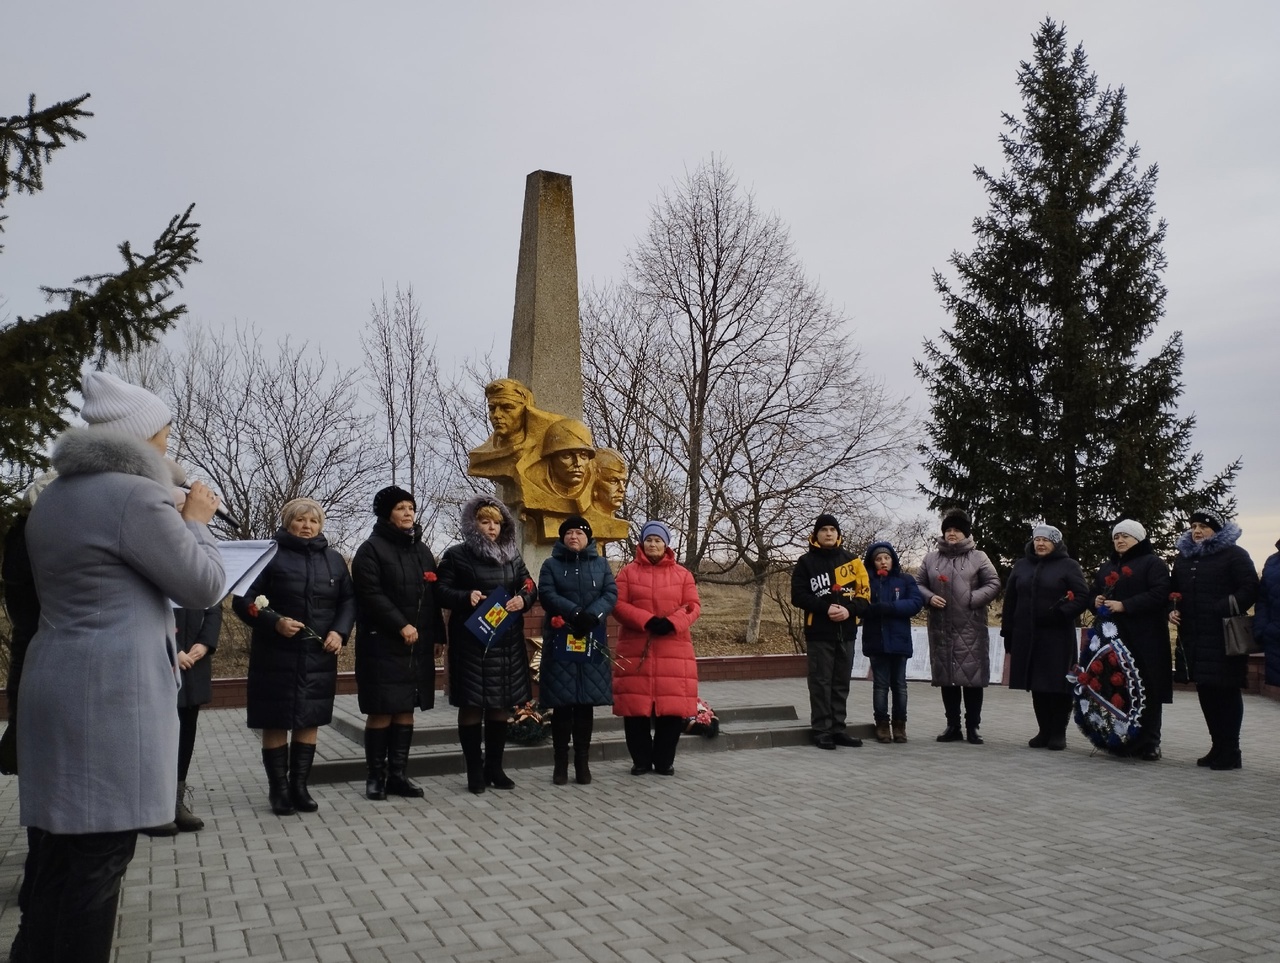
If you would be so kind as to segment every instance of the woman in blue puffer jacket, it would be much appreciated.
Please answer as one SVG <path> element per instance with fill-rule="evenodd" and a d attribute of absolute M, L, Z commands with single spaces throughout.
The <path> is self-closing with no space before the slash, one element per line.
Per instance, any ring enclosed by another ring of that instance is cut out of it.
<path fill-rule="evenodd" d="M 618 591 L 609 563 L 599 554 L 592 539 L 592 528 L 585 518 L 570 515 L 559 527 L 559 539 L 552 548 L 552 556 L 541 565 L 538 593 L 544 609 L 543 636 L 544 641 L 540 680 L 540 702 L 551 708 L 554 755 L 553 784 L 562 786 L 568 782 L 568 750 L 571 736 L 574 750 L 575 782 L 584 785 L 592 782 L 588 763 L 593 724 L 593 707 L 612 704 L 611 670 L 606 651 L 593 643 L 596 637 L 603 638 L 605 620 L 616 604 Z"/>
<path fill-rule="evenodd" d="M 923 597 L 914 578 L 902 572 L 897 554 L 889 542 L 879 540 L 868 547 L 863 559 L 870 581 L 870 602 L 863 624 L 862 650 L 871 660 L 873 679 L 873 704 L 877 741 L 881 743 L 906 743 L 907 696 L 906 665 L 913 652 L 911 619 L 923 607 Z M 892 692 L 892 714 L 889 708 L 889 693 Z"/>

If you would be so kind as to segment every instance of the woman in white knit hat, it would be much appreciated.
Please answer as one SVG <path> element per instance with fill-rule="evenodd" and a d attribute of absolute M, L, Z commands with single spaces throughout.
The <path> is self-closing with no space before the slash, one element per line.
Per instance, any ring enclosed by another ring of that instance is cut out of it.
<path fill-rule="evenodd" d="M 19 738 L 21 823 L 29 829 L 20 928 L 10 955 L 12 960 L 109 960 L 120 884 L 134 851 L 138 831 L 173 819 L 178 767 L 177 665 L 172 604 L 205 609 L 222 597 L 224 572 L 209 524 L 218 500 L 202 483 L 193 484 L 180 514 L 174 504 L 170 473 L 163 459 L 171 414 L 159 397 L 103 372 L 84 375 L 82 416 L 89 428 L 68 430 L 54 445 L 51 461 L 58 475 L 32 509 L 25 534 L 41 608 L 41 624 L 29 647 L 21 683 Z"/>

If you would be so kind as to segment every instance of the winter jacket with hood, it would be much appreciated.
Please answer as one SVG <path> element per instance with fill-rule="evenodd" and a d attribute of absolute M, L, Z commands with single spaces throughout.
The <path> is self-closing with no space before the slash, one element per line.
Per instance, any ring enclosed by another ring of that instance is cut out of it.
<path fill-rule="evenodd" d="M 1256 639 L 1265 651 L 1265 673 L 1267 685 L 1280 686 L 1280 551 L 1270 556 L 1265 562 L 1260 582 L 1258 598 L 1255 607 L 1254 631 Z M 1275 547 L 1280 548 L 1280 540 Z"/>
<path fill-rule="evenodd" d="M 698 673 L 690 630 L 700 613 L 700 601 L 692 574 L 677 563 L 670 547 L 656 564 L 649 560 L 638 546 L 635 559 L 620 570 L 617 577 L 618 601 L 613 613 L 620 626 L 613 677 L 613 715 L 638 717 L 663 716 L 693 717 L 697 710 Z M 668 618 L 675 632 L 656 636 L 645 628 L 650 618 Z"/>
<path fill-rule="evenodd" d="M 1187 658 L 1191 680 L 1199 685 L 1221 687 L 1243 687 L 1246 682 L 1248 655 L 1227 657 L 1222 620 L 1230 615 L 1229 598 L 1234 595 L 1239 613 L 1244 613 L 1256 603 L 1259 583 L 1257 572 L 1247 551 L 1236 544 L 1242 533 L 1238 524 L 1228 521 L 1222 529 L 1197 544 L 1188 529 L 1177 541 L 1172 577 L 1173 591 L 1181 595 L 1178 605 L 1180 616 L 1178 634 Z"/>
<path fill-rule="evenodd" d="M 1170 585 L 1169 569 L 1163 560 L 1156 555 L 1149 539 L 1144 539 L 1122 555 L 1114 555 L 1099 568 L 1090 596 L 1090 604 L 1099 593 L 1122 603 L 1124 611 L 1110 616 L 1117 628 L 1121 640 L 1133 655 L 1148 701 L 1172 702 L 1172 659 L 1168 618 Z M 1106 585 L 1109 577 L 1114 584 Z"/>
<path fill-rule="evenodd" d="M 247 726 L 256 729 L 297 729 L 326 725 L 331 721 L 336 684 L 337 656 L 324 650 L 322 641 L 330 630 L 339 634 L 345 643 L 356 620 L 355 592 L 345 561 L 322 534 L 305 540 L 280 527 L 274 537 L 279 550 L 243 596 L 233 596 L 232 607 L 238 617 L 253 628 L 247 683 Z M 319 639 L 302 630 L 287 639 L 275 630 L 280 617 L 298 620 L 311 629 Z M 259 595 L 267 597 L 269 612 L 250 613 L 250 606 Z"/>
<path fill-rule="evenodd" d="M 31 511 L 26 529 L 27 546 L 41 610 L 39 627 L 28 648 L 22 679 L 18 712 L 21 824 L 58 834 L 117 832 L 164 824 L 174 818 L 178 760 L 177 671 L 173 605 L 202 608 L 216 604 L 223 594 L 224 571 L 215 540 L 205 524 L 184 521 L 174 505 L 170 472 L 159 453 L 144 442 L 103 428 L 68 430 L 55 445 L 51 461 L 60 476 L 45 489 Z"/>
<path fill-rule="evenodd" d="M 870 598 L 867 572 L 862 560 L 844 547 L 842 537 L 832 548 L 824 548 L 811 536 L 809 550 L 797 561 L 792 574 L 792 605 L 805 611 L 804 632 L 806 641 L 852 642 L 856 634 L 857 621 L 866 610 Z M 832 604 L 840 605 L 850 612 L 851 618 L 840 622 L 831 621 L 827 613 Z"/>
<path fill-rule="evenodd" d="M 864 555 L 863 560 L 869 579 L 869 603 L 863 619 L 862 650 L 866 656 L 911 656 L 913 652 L 911 618 L 919 612 L 923 604 L 923 599 L 914 578 L 902 572 L 897 554 L 889 542 L 879 541 L 871 544 Z M 881 551 L 887 551 L 892 559 L 888 574 L 881 576 L 875 571 L 874 556 Z"/>
<path fill-rule="evenodd" d="M 531 692 L 522 619 L 537 597 L 536 588 L 518 549 L 514 519 L 505 505 L 492 496 L 482 495 L 470 499 L 462 508 L 460 523 L 464 541 L 448 548 L 441 559 L 439 590 L 443 607 L 450 609 L 448 659 L 450 704 L 459 707 L 506 708 L 530 700 Z M 464 625 L 476 608 L 470 602 L 470 593 L 476 589 L 487 595 L 499 586 L 524 600 L 524 609 L 504 620 L 502 633 L 487 646 Z M 503 518 L 497 541 L 490 541 L 479 529 L 475 515 L 482 506 L 497 508 Z"/>
<path fill-rule="evenodd" d="M 1008 578 L 1002 616 L 1002 635 L 1011 654 L 1010 688 L 1046 693 L 1069 693 L 1073 685 L 1067 681 L 1067 673 L 1079 657 L 1079 637 L 1076 619 L 1090 604 L 1088 587 L 1079 564 L 1067 554 L 1066 546 L 1059 541 L 1047 556 L 1036 555 L 1031 540 L 1026 546 L 1024 557 L 1016 562 Z"/>
<path fill-rule="evenodd" d="M 594 651 L 584 659 L 559 657 L 556 648 L 548 643 L 554 634 L 563 634 L 566 629 L 556 630 L 551 624 L 552 617 L 567 619 L 581 611 L 597 616 L 602 631 L 607 617 L 617 602 L 618 590 L 608 562 L 600 555 L 593 540 L 581 552 L 570 549 L 560 540 L 552 547 L 552 556 L 542 564 L 538 586 L 538 595 L 544 610 L 543 629 L 543 650 L 540 675 L 539 698 L 543 705 L 551 707 L 574 705 L 609 705 L 612 701 L 611 669 L 605 652 Z"/>
<path fill-rule="evenodd" d="M 976 549 L 972 536 L 966 536 L 953 544 L 940 537 L 935 549 L 926 555 L 916 576 L 927 610 L 932 685 L 939 686 L 986 687 L 991 679 L 988 606 L 1000 592 L 999 575 L 987 555 Z M 929 604 L 936 595 L 945 600 L 946 606 L 940 609 Z"/>

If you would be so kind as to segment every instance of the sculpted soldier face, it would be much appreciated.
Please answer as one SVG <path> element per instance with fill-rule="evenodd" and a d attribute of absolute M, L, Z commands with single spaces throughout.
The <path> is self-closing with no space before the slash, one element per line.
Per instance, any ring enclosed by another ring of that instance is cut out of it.
<path fill-rule="evenodd" d="M 620 471 L 599 465 L 593 500 L 601 507 L 606 507 L 616 512 L 621 511 L 625 499 L 627 479 L 627 473 L 625 469 Z"/>
<path fill-rule="evenodd" d="M 518 436 L 524 432 L 526 406 L 519 398 L 512 395 L 500 395 L 489 400 L 487 405 L 489 419 L 495 434 L 500 438 L 506 439 Z"/>
<path fill-rule="evenodd" d="M 594 453 L 587 449 L 573 449 L 553 453 L 549 459 L 548 467 L 551 480 L 562 489 L 574 491 L 580 490 L 586 477 L 588 465 Z"/>

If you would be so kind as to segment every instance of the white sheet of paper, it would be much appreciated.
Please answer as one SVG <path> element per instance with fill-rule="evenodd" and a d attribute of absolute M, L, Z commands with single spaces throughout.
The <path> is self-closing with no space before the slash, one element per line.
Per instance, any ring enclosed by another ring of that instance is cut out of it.
<path fill-rule="evenodd" d="M 239 541 L 219 541 L 218 546 L 225 570 L 224 594 L 242 595 L 275 555 L 279 545 L 273 540 L 241 540 Z"/>

